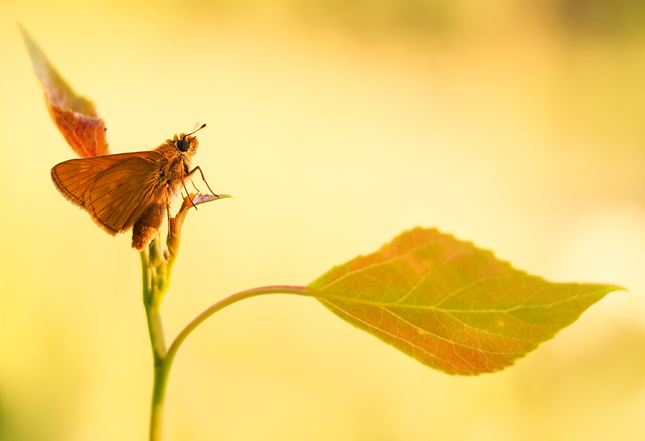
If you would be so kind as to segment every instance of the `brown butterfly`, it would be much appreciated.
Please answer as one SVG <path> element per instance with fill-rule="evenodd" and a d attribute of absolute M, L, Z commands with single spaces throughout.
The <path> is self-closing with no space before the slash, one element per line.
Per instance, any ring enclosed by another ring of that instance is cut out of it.
<path fill-rule="evenodd" d="M 112 236 L 133 229 L 132 247 L 141 250 L 154 238 L 162 224 L 165 211 L 170 220 L 170 200 L 185 187 L 185 179 L 191 176 L 194 172 L 199 171 L 207 186 L 202 170 L 199 166 L 191 169 L 191 159 L 195 154 L 199 144 L 197 138 L 191 135 L 207 125 L 203 125 L 189 134 L 175 135 L 173 139 L 169 139 L 154 150 L 101 156 L 69 160 L 58 164 L 51 169 L 51 176 L 54 184 L 61 194 L 72 203 L 87 211 L 96 224 Z"/>

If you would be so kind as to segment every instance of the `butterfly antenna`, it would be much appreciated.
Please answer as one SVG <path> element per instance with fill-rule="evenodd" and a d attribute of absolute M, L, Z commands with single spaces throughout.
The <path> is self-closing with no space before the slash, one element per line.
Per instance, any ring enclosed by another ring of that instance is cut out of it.
<path fill-rule="evenodd" d="M 186 139 L 184 138 L 186 137 L 193 134 L 202 129 L 207 126 L 206 125 L 205 123 L 198 128 L 197 128 L 190 133 L 186 134 L 182 139 Z"/>

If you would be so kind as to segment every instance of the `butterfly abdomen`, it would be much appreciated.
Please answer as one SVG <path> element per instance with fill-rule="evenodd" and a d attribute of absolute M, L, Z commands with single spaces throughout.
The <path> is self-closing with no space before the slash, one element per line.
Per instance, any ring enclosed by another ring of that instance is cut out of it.
<path fill-rule="evenodd" d="M 140 251 L 145 248 L 150 241 L 154 238 L 163 222 L 163 218 L 166 207 L 166 202 L 164 201 L 159 203 L 155 203 L 148 206 L 135 223 L 133 227 L 132 238 L 132 247 Z"/>

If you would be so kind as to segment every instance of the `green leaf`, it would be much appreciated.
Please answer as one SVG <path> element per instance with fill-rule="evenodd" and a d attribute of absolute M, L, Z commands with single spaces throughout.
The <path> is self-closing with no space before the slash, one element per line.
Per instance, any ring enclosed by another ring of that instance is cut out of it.
<path fill-rule="evenodd" d="M 472 375 L 504 369 L 573 322 L 588 308 L 610 292 L 623 288 L 611 285 L 564 283 L 553 283 L 514 268 L 508 263 L 496 259 L 492 252 L 476 248 L 472 243 L 461 241 L 432 229 L 417 228 L 402 234 L 373 254 L 358 257 L 348 263 L 335 267 L 307 287 L 325 293 L 319 301 L 337 315 L 355 326 L 368 332 L 427 365 L 451 374 Z"/>
<path fill-rule="evenodd" d="M 48 60 L 31 35 L 23 27 L 19 25 L 21 31 L 29 52 L 36 74 L 43 86 L 47 108 L 56 126 L 61 132 L 68 143 L 79 156 L 84 157 L 103 155 L 108 154 L 108 145 L 104 120 L 100 118 L 93 102 L 82 96 L 78 96 Z"/>

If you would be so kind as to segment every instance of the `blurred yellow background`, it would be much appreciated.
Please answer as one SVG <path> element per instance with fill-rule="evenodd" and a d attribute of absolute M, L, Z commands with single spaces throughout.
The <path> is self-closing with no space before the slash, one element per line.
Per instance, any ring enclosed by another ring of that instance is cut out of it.
<path fill-rule="evenodd" d="M 106 122 L 113 152 L 145 150 L 204 121 L 197 160 L 214 190 L 236 198 L 205 205 L 186 220 L 171 290 L 162 309 L 168 341 L 203 308 L 236 291 L 269 284 L 306 284 L 334 265 L 375 250 L 400 232 L 417 225 L 432 226 L 489 249 L 518 267 L 552 280 L 616 283 L 631 291 L 613 293 L 590 309 L 578 322 L 504 372 L 472 378 L 452 377 L 428 368 L 335 317 L 312 299 L 278 295 L 248 300 L 222 311 L 196 331 L 181 349 L 170 377 L 165 425 L 166 440 L 572 440 L 645 440 L 645 87 L 645 11 L 639 2 L 620 0 L 486 0 L 379 0 L 61 1 L 3 0 L 0 27 L 1 234 L 0 273 L 0 440 L 146 440 L 152 375 L 151 358 L 140 288 L 140 262 L 127 234 L 112 239 L 95 226 L 87 215 L 64 200 L 49 181 L 50 167 L 74 156 L 51 121 L 16 21 L 24 25 L 76 91 L 94 100 Z"/>

